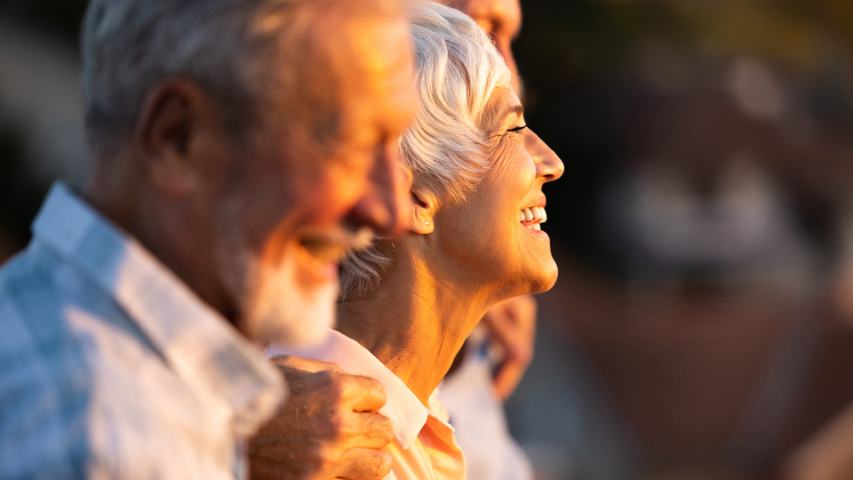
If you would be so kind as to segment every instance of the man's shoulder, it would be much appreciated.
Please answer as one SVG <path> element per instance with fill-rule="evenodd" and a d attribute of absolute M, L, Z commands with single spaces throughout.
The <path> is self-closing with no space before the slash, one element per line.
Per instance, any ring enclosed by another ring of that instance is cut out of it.
<path fill-rule="evenodd" d="M 84 304 L 67 286 L 63 286 L 61 263 L 29 248 L 0 268 L 0 328 L 4 332 L 0 339 L 0 371 L 3 378 L 7 377 L 6 372 L 35 367 L 32 362 L 55 360 L 57 356 L 68 353 L 68 347 L 75 341 L 68 324 L 68 316 L 72 306 Z M 79 282 L 73 278 L 65 278 L 65 285 L 72 285 Z"/>
<path fill-rule="evenodd" d="M 71 345 L 67 337 L 63 343 L 60 326 L 62 322 L 60 294 L 50 272 L 26 251 L 14 258 L 0 269 L 0 327 L 4 333 L 0 337 L 0 458 L 0 476 L 24 477 L 56 474 L 67 477 L 81 477 L 87 462 L 85 456 L 86 434 L 82 431 L 86 422 L 81 420 L 88 408 L 87 387 L 88 377 L 84 364 L 68 356 Z M 63 378 L 71 370 L 73 375 Z"/>
<path fill-rule="evenodd" d="M 112 323 L 126 323 L 126 315 L 112 297 L 76 268 L 71 261 L 63 258 L 46 248 L 31 245 L 0 268 L 0 328 L 5 333 L 0 338 L 0 367 L 5 356 L 11 352 L 19 353 L 23 348 L 32 348 L 44 354 L 63 351 L 56 346 L 68 346 L 69 342 L 85 341 L 87 326 L 74 321 L 75 317 L 82 315 Z"/>
<path fill-rule="evenodd" d="M 24 250 L 0 267 L 0 309 L 3 313 L 0 322 L 9 323 L 13 320 L 35 314 L 42 316 L 46 309 L 54 307 L 64 297 L 59 281 L 60 263 L 49 255 L 36 249 L 31 245 L 28 249 Z"/>
<path fill-rule="evenodd" d="M 112 395 L 111 380 L 119 376 L 130 382 L 136 372 L 130 362 L 114 354 L 117 347 L 106 344 L 105 330 L 114 330 L 115 320 L 105 318 L 122 313 L 108 306 L 108 299 L 97 293 L 87 294 L 84 285 L 76 287 L 70 284 L 85 282 L 66 267 L 25 251 L 0 268 L 0 374 L 0 478 L 86 478 L 99 469 L 108 468 L 112 454 L 106 453 L 98 437 L 122 427 L 103 415 L 119 411 L 118 399 L 142 402 L 142 388 L 122 396 Z"/>
<path fill-rule="evenodd" d="M 91 453 L 88 442 L 93 408 L 96 374 L 92 352 L 98 352 L 99 346 L 91 344 L 92 335 L 84 329 L 79 328 L 69 319 L 80 312 L 90 315 L 96 313 L 68 285 L 78 280 L 60 262 L 28 249 L 16 256 L 0 268 L 0 377 L 0 477 L 54 476 L 72 478 L 85 476 Z"/>
<path fill-rule="evenodd" d="M 25 250 L 0 268 L 0 328 L 4 332 L 0 339 L 0 366 L 4 372 L 12 369 L 29 360 L 31 356 L 39 353 L 48 337 L 59 328 L 62 321 L 61 294 L 54 276 L 47 266 L 41 264 L 35 254 L 29 250 Z"/>
<path fill-rule="evenodd" d="M 8 379 L 9 373 L 25 368 L 37 368 L 32 362 L 40 358 L 45 360 L 54 357 L 59 353 L 66 353 L 71 339 L 67 334 L 67 306 L 72 303 L 67 292 L 63 291 L 55 271 L 41 261 L 30 251 L 25 251 L 0 268 L 0 328 L 4 332 L 0 337 L 0 379 Z M 0 388 L 5 383 L 0 380 Z"/>

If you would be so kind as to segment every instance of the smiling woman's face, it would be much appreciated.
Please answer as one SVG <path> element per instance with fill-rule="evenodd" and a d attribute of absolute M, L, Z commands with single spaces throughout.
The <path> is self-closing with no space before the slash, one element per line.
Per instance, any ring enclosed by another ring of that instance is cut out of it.
<path fill-rule="evenodd" d="M 474 191 L 470 192 L 461 203 L 442 205 L 436 213 L 436 240 L 443 256 L 457 264 L 460 275 L 474 282 L 494 284 L 503 295 L 510 296 L 524 293 L 545 291 L 554 285 L 557 275 L 557 267 L 550 250 L 550 238 L 539 226 L 544 221 L 546 199 L 542 189 L 545 183 L 558 179 L 563 174 L 563 164 L 556 154 L 526 126 L 520 100 L 511 90 L 502 88 L 496 90 L 489 101 L 487 117 L 492 118 L 484 129 L 490 135 L 493 147 L 489 150 L 490 167 Z"/>

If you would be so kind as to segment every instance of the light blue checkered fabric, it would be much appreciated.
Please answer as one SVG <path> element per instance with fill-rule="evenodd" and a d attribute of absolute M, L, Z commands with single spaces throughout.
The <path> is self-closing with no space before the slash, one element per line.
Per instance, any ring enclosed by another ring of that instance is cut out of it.
<path fill-rule="evenodd" d="M 275 411 L 284 391 L 281 378 L 260 352 L 198 298 L 139 244 L 113 227 L 62 184 L 55 185 L 33 226 L 34 239 L 26 250 L 0 269 L 0 479 L 25 478 L 62 479 L 66 478 L 187 479 L 231 478 L 245 474 L 239 444 Z"/>

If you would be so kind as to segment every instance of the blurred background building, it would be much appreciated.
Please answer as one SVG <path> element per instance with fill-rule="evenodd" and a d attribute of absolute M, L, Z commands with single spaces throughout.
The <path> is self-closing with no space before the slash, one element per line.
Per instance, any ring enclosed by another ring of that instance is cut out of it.
<path fill-rule="evenodd" d="M 847 434 L 838 419 L 853 400 L 853 11 L 848 0 L 776 1 L 624 0 L 521 1 L 526 19 L 515 49 L 526 84 L 529 123 L 564 159 L 567 174 L 545 191 L 549 196 L 549 227 L 562 273 L 556 289 L 541 297 L 537 358 L 508 406 L 512 430 L 532 457 L 540 479 L 778 479 L 795 455 L 831 429 L 851 447 L 835 456 L 853 458 L 853 429 Z M 0 260 L 26 245 L 30 223 L 49 184 L 58 177 L 80 186 L 90 166 L 81 125 L 76 32 L 85 0 L 1 0 L 0 15 Z"/>

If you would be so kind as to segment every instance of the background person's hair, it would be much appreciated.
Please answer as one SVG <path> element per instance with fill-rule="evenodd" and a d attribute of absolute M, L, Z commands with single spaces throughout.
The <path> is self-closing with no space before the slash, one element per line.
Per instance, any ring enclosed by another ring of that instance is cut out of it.
<path fill-rule="evenodd" d="M 421 2 L 410 8 L 411 31 L 416 63 L 415 68 L 416 84 L 420 102 L 413 124 L 402 136 L 401 149 L 404 162 L 412 172 L 415 184 L 422 185 L 436 193 L 439 202 L 460 202 L 476 185 L 489 166 L 489 153 L 495 142 L 487 128 L 493 121 L 486 106 L 497 88 L 511 89 L 511 73 L 488 36 L 469 16 L 455 9 L 431 2 Z M 373 246 L 347 256 L 341 266 L 341 300 L 366 293 L 377 286 L 384 269 L 390 265 L 391 259 Z"/>
<path fill-rule="evenodd" d="M 311 90 L 316 82 L 303 81 L 312 73 L 303 62 L 306 36 L 320 9 L 335 4 L 336 0 L 92 0 L 87 10 L 81 30 L 82 84 L 87 129 L 93 148 L 97 151 L 119 147 L 133 129 L 146 95 L 160 82 L 173 76 L 193 80 L 218 99 L 230 131 L 240 134 L 253 126 L 269 104 L 270 96 L 274 93 L 288 98 L 294 89 Z M 334 120 L 322 119 L 327 124 L 334 124 Z M 338 0 L 339 5 L 350 0 Z"/>

